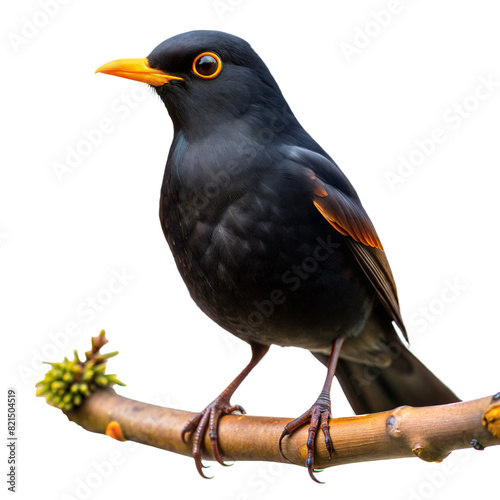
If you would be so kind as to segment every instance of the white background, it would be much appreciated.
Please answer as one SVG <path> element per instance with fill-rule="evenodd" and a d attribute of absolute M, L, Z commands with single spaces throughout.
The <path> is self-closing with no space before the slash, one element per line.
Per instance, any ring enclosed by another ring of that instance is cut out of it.
<path fill-rule="evenodd" d="M 143 84 L 93 73 L 99 65 L 120 57 L 145 57 L 158 43 L 175 34 L 193 29 L 220 29 L 246 38 L 268 65 L 301 123 L 340 164 L 355 186 L 380 235 L 392 265 L 414 352 L 465 400 L 486 396 L 500 390 L 497 367 L 500 344 L 498 321 L 498 187 L 500 115 L 499 2 L 442 0 L 314 1 L 210 0 L 186 2 L 113 0 L 57 3 L 40 1 L 26 0 L 2 7 L 2 160 L 0 187 L 0 251 L 3 412 L 6 416 L 6 388 L 18 390 L 18 497 L 23 499 L 114 498 L 170 498 L 174 495 L 229 500 L 312 497 L 397 500 L 483 496 L 498 486 L 497 470 L 500 450 L 454 452 L 443 464 L 428 464 L 414 458 L 330 468 L 319 476 L 327 485 L 315 485 L 300 467 L 242 462 L 228 468 L 212 465 L 213 481 L 201 480 L 189 458 L 88 433 L 34 395 L 34 384 L 44 376 L 39 357 L 53 361 L 88 349 L 90 338 L 104 327 L 110 340 L 109 349 L 121 351 L 108 368 L 128 384 L 117 392 L 131 398 L 195 411 L 204 408 L 249 360 L 249 347 L 216 326 L 196 308 L 180 279 L 158 222 L 158 196 L 172 132 L 170 120 L 160 101 Z M 305 350 L 273 348 L 236 394 L 233 402 L 242 404 L 250 414 L 296 417 L 314 401 L 323 383 L 325 369 Z M 419 164 L 392 190 L 385 175 L 411 154 Z M 58 178 L 53 164 L 65 162 L 68 150 L 79 146 L 87 153 L 78 166 Z M 439 127 L 447 137 L 423 159 L 414 141 L 428 141 Z M 85 151 L 85 137 L 105 119 L 110 126 L 100 142 Z M 337 385 L 332 394 L 334 416 L 348 416 L 352 412 Z M 126 287 L 112 295 L 105 291 L 114 272 L 125 273 Z M 86 314 L 89 296 L 109 300 L 93 318 Z M 115 459 L 112 472 L 97 476 L 95 465 Z M 479 87 L 480 101 L 474 95 L 482 79 L 494 82 L 489 92 Z M 61 331 L 74 322 L 80 333 L 70 338 Z M 468 117 L 455 118 L 461 105 L 465 105 Z M 6 447 L 0 458 L 6 472 Z M 420 308 L 431 308 L 425 320 Z"/>

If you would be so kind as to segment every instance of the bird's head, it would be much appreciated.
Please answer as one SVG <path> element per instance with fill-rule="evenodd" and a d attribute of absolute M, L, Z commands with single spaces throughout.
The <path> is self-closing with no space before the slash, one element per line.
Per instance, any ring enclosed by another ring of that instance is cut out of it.
<path fill-rule="evenodd" d="M 102 66 L 96 71 L 147 83 L 153 87 L 165 104 L 171 116 L 176 129 L 187 131 L 191 134 L 225 123 L 248 113 L 251 121 L 253 115 L 262 117 L 262 113 L 283 113 L 285 107 L 291 115 L 277 84 L 264 63 L 247 42 L 233 35 L 215 31 L 192 31 L 169 38 L 156 47 L 146 58 L 116 60 Z"/>

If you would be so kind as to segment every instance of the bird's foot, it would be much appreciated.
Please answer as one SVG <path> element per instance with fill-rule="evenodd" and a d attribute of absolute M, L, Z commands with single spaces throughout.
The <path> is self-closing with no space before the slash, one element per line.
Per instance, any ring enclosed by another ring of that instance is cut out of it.
<path fill-rule="evenodd" d="M 312 407 L 300 416 L 287 424 L 283 430 L 282 434 L 279 441 L 279 448 L 281 456 L 286 460 L 283 454 L 282 447 L 282 441 L 285 437 L 290 435 L 305 424 L 309 423 L 307 446 L 307 456 L 306 465 L 310 476 L 315 482 L 322 483 L 314 475 L 315 472 L 320 472 L 320 470 L 314 470 L 314 463 L 315 439 L 318 428 L 321 427 L 324 437 L 327 450 L 331 459 L 333 451 L 333 446 L 329 429 L 329 420 L 331 416 L 331 404 L 329 394 L 322 393 Z"/>
<path fill-rule="evenodd" d="M 217 462 L 224 466 L 229 465 L 224 463 L 221 456 L 218 439 L 218 425 L 220 418 L 224 415 L 231 414 L 237 411 L 244 414 L 247 412 L 239 405 L 231 405 L 228 399 L 221 395 L 208 405 L 204 410 L 192 417 L 183 429 L 181 435 L 182 441 L 186 444 L 186 434 L 193 434 L 193 457 L 195 461 L 196 467 L 200 475 L 205 478 L 210 478 L 204 474 L 202 469 L 208 467 L 202 464 L 202 451 L 205 434 L 208 427 L 209 432 L 211 451 L 214 458 Z"/>

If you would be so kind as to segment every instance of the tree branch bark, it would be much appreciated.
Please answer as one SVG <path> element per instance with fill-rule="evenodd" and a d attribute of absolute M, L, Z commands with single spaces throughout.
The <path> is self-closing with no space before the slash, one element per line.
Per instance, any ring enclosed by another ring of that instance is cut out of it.
<path fill-rule="evenodd" d="M 405 406 L 390 411 L 369 415 L 334 419 L 330 421 L 332 439 L 335 451 L 330 461 L 322 438 L 317 440 L 315 459 L 315 469 L 357 462 L 417 456 L 426 461 L 438 461 L 444 459 L 451 451 L 473 447 L 477 449 L 500 444 L 500 393 L 477 400 L 431 407 L 416 408 Z M 94 393 L 79 407 L 65 413 L 69 419 L 89 431 L 106 434 L 121 440 L 129 440 L 185 455 L 191 455 L 191 442 L 184 444 L 181 439 L 182 428 L 194 413 L 166 408 L 139 402 L 120 396 L 111 389 L 101 389 Z M 222 418 L 219 425 L 219 440 L 223 459 L 229 461 L 265 461 L 284 462 L 278 451 L 278 440 L 285 425 L 292 419 L 241 415 L 227 415 Z M 283 440 L 283 452 L 287 459 L 294 464 L 304 466 L 306 458 L 307 426 Z M 205 436 L 204 459 L 212 460 L 209 437 Z"/>

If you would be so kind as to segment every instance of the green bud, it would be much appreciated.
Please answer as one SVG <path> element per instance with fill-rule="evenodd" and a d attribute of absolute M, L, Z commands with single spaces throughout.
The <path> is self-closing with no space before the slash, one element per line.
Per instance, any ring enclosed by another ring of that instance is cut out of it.
<path fill-rule="evenodd" d="M 65 391 L 66 386 L 67 385 L 63 382 L 59 380 L 52 382 L 50 387 L 53 392 L 58 392 L 61 390 Z"/>
<path fill-rule="evenodd" d="M 103 386 L 107 386 L 109 383 L 107 378 L 103 375 L 98 375 L 95 379 L 96 384 Z"/>
<path fill-rule="evenodd" d="M 71 369 L 72 373 L 77 374 L 81 374 L 83 370 L 83 369 L 80 364 L 75 364 Z"/>
<path fill-rule="evenodd" d="M 41 384 L 37 385 L 36 395 L 37 397 L 41 396 L 46 393 L 49 389 L 50 388 L 46 385 L 44 384 Z"/>
<path fill-rule="evenodd" d="M 58 368 L 54 368 L 49 372 L 54 381 L 56 379 L 61 379 L 63 375 L 63 371 L 62 370 Z"/>
<path fill-rule="evenodd" d="M 80 364 L 81 362 L 80 358 L 79 358 L 77 350 L 74 350 L 74 362 Z"/>
<path fill-rule="evenodd" d="M 121 385 L 119 386 L 124 386 L 126 385 L 117 378 L 116 374 L 110 374 L 105 376 L 107 377 L 109 383 L 112 384 Z"/>
<path fill-rule="evenodd" d="M 88 397 L 91 395 L 88 385 L 86 383 L 82 383 L 80 384 L 79 385 L 79 391 L 83 396 Z"/>
<path fill-rule="evenodd" d="M 81 405 L 85 398 L 91 395 L 92 390 L 96 390 L 96 386 L 106 387 L 115 384 L 124 385 L 114 374 L 106 375 L 106 368 L 107 360 L 117 355 L 118 351 L 103 354 L 99 351 L 108 341 L 105 336 L 106 331 L 102 330 L 97 337 L 92 337 L 92 349 L 85 353 L 86 359 L 82 363 L 76 350 L 74 352 L 74 359 L 70 360 L 66 357 L 60 362 L 44 362 L 51 367 L 46 373 L 44 379 L 36 384 L 36 395 L 45 397 L 48 403 L 65 411 L 69 411 L 75 406 Z"/>
<path fill-rule="evenodd" d="M 95 366 L 94 371 L 98 374 L 104 374 L 106 370 L 106 364 L 104 363 L 102 364 L 98 364 L 100 365 Z"/>

